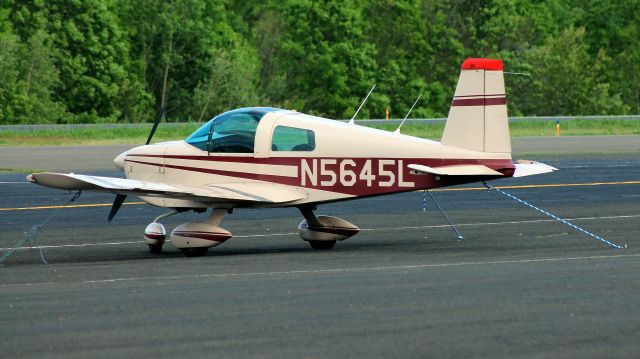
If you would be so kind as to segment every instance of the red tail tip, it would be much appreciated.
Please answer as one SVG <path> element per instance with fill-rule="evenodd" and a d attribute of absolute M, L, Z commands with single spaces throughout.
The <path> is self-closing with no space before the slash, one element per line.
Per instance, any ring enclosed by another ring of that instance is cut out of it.
<path fill-rule="evenodd" d="M 469 58 L 464 61 L 462 65 L 462 70 L 480 70 L 499 71 L 503 71 L 503 64 L 502 60 L 497 59 L 475 58 Z"/>

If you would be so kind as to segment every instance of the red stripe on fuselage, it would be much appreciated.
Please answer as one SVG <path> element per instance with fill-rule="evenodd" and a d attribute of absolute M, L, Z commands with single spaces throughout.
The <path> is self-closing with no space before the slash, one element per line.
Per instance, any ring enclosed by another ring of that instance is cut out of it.
<path fill-rule="evenodd" d="M 370 158 L 328 157 L 274 157 L 256 158 L 252 156 L 245 156 L 241 157 L 235 156 L 213 155 L 162 155 L 140 154 L 128 154 L 127 157 L 144 157 L 170 159 L 178 159 L 198 161 L 224 162 L 257 164 L 270 165 L 280 165 L 299 166 L 301 160 L 324 159 L 332 159 L 338 161 L 350 159 L 356 162 L 370 160 L 402 160 L 406 164 L 416 164 L 425 165 L 433 167 L 472 164 L 482 164 L 493 169 L 510 168 L 514 168 L 511 159 L 454 159 L 432 158 L 417 158 L 413 157 L 403 158 L 388 157 Z M 155 165 L 162 165 L 159 163 L 149 163 Z M 127 158 L 126 161 L 135 162 Z"/>
<path fill-rule="evenodd" d="M 127 161 L 146 165 L 157 166 L 183 171 L 205 173 L 209 174 L 254 180 L 339 193 L 357 196 L 370 196 L 423 189 L 448 186 L 495 178 L 495 176 L 444 176 L 439 179 L 432 175 L 413 175 L 407 165 L 416 164 L 434 167 L 469 164 L 480 164 L 501 172 L 507 177 L 512 176 L 514 169 L 511 159 L 480 160 L 476 159 L 441 159 L 407 158 L 400 159 L 386 158 L 371 159 L 367 158 L 348 158 L 278 157 L 264 158 L 221 156 L 186 156 L 164 155 L 135 155 L 135 157 L 149 157 L 198 161 L 252 163 L 266 165 L 283 165 L 296 166 L 298 177 L 288 177 L 275 174 L 257 174 L 238 171 L 221 170 L 210 168 L 170 164 L 163 164 L 127 159 Z M 306 160 L 306 165 L 311 166 L 316 159 L 316 172 L 317 176 L 315 185 L 303 172 L 301 163 Z M 369 183 L 361 178 L 361 173 L 368 160 L 373 174 L 377 178 Z M 357 177 L 355 182 L 350 185 L 346 185 L 340 181 L 342 173 L 345 180 L 350 180 L 349 174 L 343 174 L 341 170 L 352 171 Z M 331 175 L 321 173 L 323 164 L 326 173 L 332 172 L 337 176 L 336 181 L 329 186 L 322 183 L 332 182 Z M 390 182 L 389 171 L 394 176 L 393 184 L 389 186 L 379 186 L 380 182 Z M 409 186 L 400 186 L 400 177 L 399 170 L 401 170 L 404 183 L 413 183 Z M 170 183 L 174 182 L 171 172 L 166 172 L 165 176 Z M 349 161 L 347 166 L 340 164 L 344 161 Z M 385 173 L 380 172 L 381 167 Z"/>
<path fill-rule="evenodd" d="M 192 172 L 197 172 L 225 176 L 248 179 L 284 184 L 297 186 L 300 181 L 296 178 L 287 177 L 275 175 L 254 174 L 245 172 L 220 170 L 208 168 L 186 166 L 166 164 L 160 164 L 141 161 L 129 160 L 127 161 L 141 164 L 158 166 L 167 168 Z"/>

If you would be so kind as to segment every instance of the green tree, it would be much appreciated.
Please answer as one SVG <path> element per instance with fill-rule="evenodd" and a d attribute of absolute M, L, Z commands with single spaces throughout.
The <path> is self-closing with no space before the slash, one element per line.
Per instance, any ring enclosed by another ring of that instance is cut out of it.
<path fill-rule="evenodd" d="M 50 53 L 54 52 L 48 35 L 42 31 L 37 31 L 28 41 L 26 45 L 22 47 L 21 62 L 20 66 L 21 72 L 21 88 L 23 92 L 24 107 L 24 111 L 21 115 L 23 118 L 18 122 L 23 123 L 32 122 L 34 118 L 39 123 L 55 123 L 66 115 L 65 107 L 62 103 L 56 102 L 52 99 L 54 89 L 59 83 L 59 72 Z"/>
<path fill-rule="evenodd" d="M 276 86 L 287 93 L 271 95 L 277 98 L 287 98 L 280 105 L 286 107 L 336 118 L 348 118 L 352 116 L 359 103 L 375 81 L 376 64 L 373 58 L 374 48 L 366 39 L 364 31 L 366 22 L 360 2 L 327 1 L 322 3 L 304 0 L 288 0 L 273 10 L 284 20 L 284 31 L 277 46 L 278 50 L 272 62 L 277 67 L 274 71 L 279 74 L 270 78 L 284 81 L 284 86 Z M 364 108 L 362 114 L 366 115 L 368 109 Z"/>
<path fill-rule="evenodd" d="M 19 123 L 15 114 L 22 111 L 23 100 L 19 90 L 20 90 L 18 82 L 19 78 L 19 44 L 16 36 L 5 33 L 0 33 L 0 124 L 12 124 Z"/>
<path fill-rule="evenodd" d="M 589 56 L 588 47 L 584 42 L 585 34 L 585 28 L 574 28 L 570 27 L 557 37 L 549 37 L 542 46 L 538 47 L 527 53 L 526 63 L 530 66 L 526 70 L 532 74 L 530 79 L 521 80 L 513 89 L 515 93 L 509 100 L 516 102 L 518 107 L 524 114 L 547 115 L 590 115 L 599 114 L 603 115 L 621 113 L 625 111 L 624 106 L 619 95 L 612 92 L 608 83 L 604 82 L 601 74 L 608 63 L 608 59 L 605 53 L 601 52 L 594 58 Z"/>
<path fill-rule="evenodd" d="M 623 101 L 633 113 L 640 114 L 640 61 L 640 43 L 638 39 L 640 35 L 640 0 L 627 0 L 614 2 L 601 0 L 583 0 L 577 2 L 580 7 L 589 10 L 578 13 L 574 19 L 575 23 L 586 29 L 585 41 L 589 46 L 591 56 L 595 57 L 600 52 L 605 52 L 610 59 L 608 65 L 602 69 L 603 75 L 613 91 L 620 94 Z"/>
<path fill-rule="evenodd" d="M 462 60 L 469 57 L 493 57 L 503 59 L 508 72 L 530 72 L 533 77 L 507 76 L 506 82 L 511 114 L 609 114 L 640 113 L 640 21 L 640 0 L 607 1 L 603 0 L 453 0 L 442 2 L 421 0 L 337 1 L 287 0 L 283 1 L 185 0 L 4 0 L 0 4 L 0 119 L 3 123 L 40 122 L 150 121 L 163 106 L 171 121 L 201 120 L 234 107 L 261 105 L 283 107 L 335 118 L 349 118 L 374 82 L 378 86 L 358 117 L 381 117 L 389 105 L 393 117 L 403 117 L 420 91 L 425 93 L 411 116 L 426 117 L 447 116 Z"/>
<path fill-rule="evenodd" d="M 58 81 L 58 74 L 50 54 L 52 49 L 47 41 L 48 37 L 44 32 L 38 31 L 24 44 L 20 43 L 15 35 L 5 34 L 0 34 L 0 104 L 0 123 L 9 124 L 32 123 L 52 123 L 63 117 L 65 113 L 63 104 L 54 102 L 51 98 L 53 90 Z"/>
<path fill-rule="evenodd" d="M 241 51 L 236 49 L 229 52 L 220 52 L 209 65 L 207 75 L 208 77 L 199 82 L 194 92 L 194 107 L 199 111 L 198 122 L 209 118 L 214 114 L 237 107 L 256 105 L 258 101 L 255 90 L 258 74 L 257 61 L 245 53 L 248 49 Z"/>
<path fill-rule="evenodd" d="M 388 103 L 381 102 L 384 107 L 373 109 L 379 118 L 384 116 L 386 106 L 390 107 L 392 117 L 401 117 L 410 107 L 420 92 L 426 89 L 421 101 L 414 111 L 413 115 L 432 115 L 431 91 L 427 86 L 429 75 L 425 76 L 425 72 L 420 71 L 429 61 L 433 52 L 431 45 L 427 40 L 428 25 L 421 15 L 421 2 L 413 0 L 403 1 L 383 1 L 370 3 L 365 11 L 368 16 L 369 26 L 367 30 L 368 42 L 372 43 L 375 49 L 377 88 L 378 93 L 385 95 L 388 99 Z"/>
<path fill-rule="evenodd" d="M 39 31 L 44 31 L 51 36 L 53 58 L 60 75 L 60 81 L 57 85 L 54 95 L 54 100 L 65 104 L 68 111 L 73 115 L 67 121 L 91 122 L 104 120 L 115 121 L 121 113 L 116 105 L 121 85 L 127 76 L 124 66 L 127 62 L 127 46 L 123 41 L 118 21 L 109 8 L 110 2 L 97 0 L 52 0 L 44 2 L 33 0 L 13 3 L 11 18 L 16 32 L 24 43 Z"/>
<path fill-rule="evenodd" d="M 155 99 L 156 109 L 165 108 L 167 116 L 179 120 L 197 119 L 238 105 L 253 105 L 253 101 L 241 104 L 239 100 L 230 101 L 229 99 L 252 99 L 241 93 L 255 93 L 255 81 L 244 77 L 235 86 L 223 82 L 237 80 L 230 74 L 224 74 L 225 70 L 238 72 L 236 63 L 245 65 L 239 72 L 249 78 L 256 77 L 248 69 L 257 69 L 257 59 L 228 23 L 225 3 L 199 0 L 145 0 L 134 3 L 119 1 L 119 13 L 128 30 L 128 38 L 132 45 L 132 52 L 137 60 L 138 75 L 146 85 L 146 89 Z M 211 101 L 214 93 L 206 94 L 215 85 L 226 86 L 231 92 L 223 93 L 227 100 Z"/>

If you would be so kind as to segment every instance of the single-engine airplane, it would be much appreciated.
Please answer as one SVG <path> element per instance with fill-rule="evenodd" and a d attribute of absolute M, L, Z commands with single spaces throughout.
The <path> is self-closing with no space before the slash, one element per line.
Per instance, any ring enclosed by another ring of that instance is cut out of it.
<path fill-rule="evenodd" d="M 116 167 L 124 172 L 125 179 L 76 174 L 36 173 L 27 176 L 29 182 L 58 189 L 109 192 L 117 195 L 108 218 L 112 219 L 128 195 L 136 195 L 149 204 L 170 209 L 147 226 L 144 237 L 152 253 L 160 253 L 166 238 L 166 230 L 159 221 L 175 213 L 191 210 L 202 213 L 211 207 L 212 211 L 205 221 L 181 224 L 171 232 L 170 241 L 188 256 L 202 256 L 209 248 L 225 242 L 232 234 L 219 226 L 224 216 L 235 208 L 256 207 L 297 207 L 305 219 L 299 224 L 299 234 L 313 249 L 326 250 L 359 232 L 358 227 L 340 218 L 314 214 L 316 206 L 325 203 L 511 177 L 519 177 L 551 172 L 557 169 L 541 163 L 529 161 L 518 163 L 512 162 L 502 60 L 473 58 L 464 61 L 442 138 L 440 142 L 370 128 L 281 109 L 264 107 L 242 108 L 219 114 L 184 140 L 149 144 L 159 119 L 155 123 L 146 145 L 136 147 L 117 156 L 114 161 Z"/>

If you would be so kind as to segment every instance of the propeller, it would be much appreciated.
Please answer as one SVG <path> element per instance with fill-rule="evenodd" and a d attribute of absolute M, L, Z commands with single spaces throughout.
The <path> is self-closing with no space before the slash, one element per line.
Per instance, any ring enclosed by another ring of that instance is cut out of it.
<path fill-rule="evenodd" d="M 159 111 L 154 121 L 154 123 L 145 145 L 149 144 L 162 118 L 164 117 L 165 113 L 166 105 L 159 110 Z"/>
<path fill-rule="evenodd" d="M 117 194 L 114 201 L 109 214 L 108 216 L 108 220 L 110 223 L 122 205 L 125 200 L 127 196 L 122 194 Z"/>
<path fill-rule="evenodd" d="M 117 194 L 115 198 L 108 216 L 108 221 L 111 222 L 124 202 L 127 196 L 122 194 Z M 151 141 L 161 120 L 164 117 L 165 113 L 166 106 L 163 106 L 159 111 L 154 121 L 154 123 L 147 140 L 145 145 L 148 145 Z"/>

